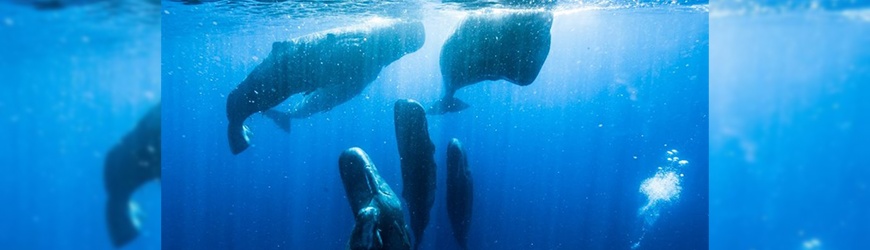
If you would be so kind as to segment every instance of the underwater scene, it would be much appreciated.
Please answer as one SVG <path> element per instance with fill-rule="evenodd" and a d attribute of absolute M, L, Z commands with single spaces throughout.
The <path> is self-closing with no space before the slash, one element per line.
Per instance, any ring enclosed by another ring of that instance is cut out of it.
<path fill-rule="evenodd" d="M 479 1 L 465 4 L 436 1 L 181 1 L 163 1 L 161 10 L 162 152 L 162 247 L 170 249 L 703 249 L 708 248 L 708 141 L 709 21 L 707 5 L 585 3 L 578 1 Z"/>
<path fill-rule="evenodd" d="M 175 249 L 179 248 L 300 249 L 443 249 L 868 249 L 870 193 L 866 123 L 870 102 L 862 100 L 870 74 L 870 2 L 866 1 L 646 1 L 323 1 L 0 0 L 0 156 L 0 249 Z M 709 102 L 709 145 L 702 129 Z M 164 135 L 169 156 L 161 158 Z M 169 180 L 161 180 L 164 160 Z M 161 134 L 163 121 L 172 130 Z"/>

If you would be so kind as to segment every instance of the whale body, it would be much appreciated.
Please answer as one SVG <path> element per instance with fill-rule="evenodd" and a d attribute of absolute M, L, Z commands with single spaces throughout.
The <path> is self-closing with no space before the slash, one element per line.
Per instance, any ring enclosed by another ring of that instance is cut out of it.
<path fill-rule="evenodd" d="M 458 89 L 484 81 L 504 80 L 520 86 L 526 86 L 532 83 L 537 77 L 549 52 L 551 38 L 550 33 L 553 17 L 552 13 L 542 10 L 501 10 L 469 15 L 443 45 L 440 56 L 440 65 L 444 90 L 442 98 L 428 110 L 433 114 L 441 114 L 461 111 L 469 106 L 453 96 Z"/>
<path fill-rule="evenodd" d="M 366 153 L 361 148 L 350 148 L 342 153 L 339 159 L 339 169 L 348 200 L 356 221 L 348 245 L 348 249 L 359 250 L 377 249 L 392 250 L 406 250 L 411 248 L 408 229 L 404 221 L 404 215 L 400 199 L 395 194 L 386 182 L 380 175 L 376 167 Z"/>
<path fill-rule="evenodd" d="M 403 56 L 421 48 L 425 38 L 423 26 L 418 20 L 410 22 L 392 19 L 374 18 L 356 26 L 330 30 L 301 37 L 287 41 L 273 43 L 271 52 L 227 97 L 228 136 L 230 148 L 233 154 L 238 154 L 250 147 L 244 122 L 252 114 L 269 110 L 283 102 L 292 95 L 304 93 L 305 97 L 291 112 L 272 111 L 266 112 L 266 116 L 275 120 L 281 128 L 290 131 L 290 119 L 306 117 L 316 113 L 329 110 L 361 93 L 368 84 L 375 80 L 382 69 Z"/>
<path fill-rule="evenodd" d="M 127 244 L 138 236 L 139 231 L 129 213 L 130 198 L 137 189 L 146 183 L 161 177 L 161 123 L 160 119 L 161 107 L 159 103 L 154 107 L 142 118 L 134 129 L 130 132 L 115 146 L 108 153 L 104 163 L 104 183 L 108 196 L 106 208 L 106 216 L 110 238 L 114 246 L 119 247 Z"/>
<path fill-rule="evenodd" d="M 458 243 L 463 249 L 467 249 L 467 237 L 472 213 L 473 195 L 473 182 L 468 165 L 467 157 L 462 147 L 461 142 L 454 137 L 450 142 L 447 148 L 447 195 L 446 193 L 448 216 L 453 230 L 453 234 Z"/>
<path fill-rule="evenodd" d="M 412 100 L 398 100 L 394 106 L 394 119 L 397 143 L 400 159 L 403 184 L 403 190 L 402 195 L 408 205 L 410 216 L 410 224 L 415 236 L 415 250 L 419 247 L 422 240 L 423 233 L 429 222 L 430 217 L 429 213 L 434 202 L 436 183 L 436 165 L 434 159 L 434 152 L 435 148 L 429 136 L 425 110 L 420 104 Z"/>

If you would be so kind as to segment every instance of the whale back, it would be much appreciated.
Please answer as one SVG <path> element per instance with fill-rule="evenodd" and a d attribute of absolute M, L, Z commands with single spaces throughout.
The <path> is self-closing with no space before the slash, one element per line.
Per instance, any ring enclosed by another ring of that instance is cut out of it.
<path fill-rule="evenodd" d="M 286 43 L 301 46 L 302 51 L 316 50 L 311 52 L 329 53 L 329 51 L 342 51 L 362 53 L 366 59 L 375 59 L 376 65 L 383 67 L 407 54 L 414 52 L 420 49 L 425 41 L 425 33 L 423 24 L 419 21 L 407 21 L 396 19 L 374 17 L 367 20 L 358 25 L 331 29 L 293 39 Z"/>

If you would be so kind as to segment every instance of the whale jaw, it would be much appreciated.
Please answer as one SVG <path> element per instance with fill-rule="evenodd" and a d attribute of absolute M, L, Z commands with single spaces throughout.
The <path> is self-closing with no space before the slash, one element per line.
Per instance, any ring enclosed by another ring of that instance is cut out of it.
<path fill-rule="evenodd" d="M 128 214 L 128 199 L 124 198 L 110 198 L 107 204 L 106 214 L 107 218 L 110 237 L 112 242 L 115 247 L 120 247 L 126 245 L 138 236 L 139 231 Z"/>
<path fill-rule="evenodd" d="M 239 122 L 238 123 L 230 122 L 228 130 L 228 135 L 229 143 L 231 151 L 234 155 L 238 155 L 245 150 L 250 147 L 249 140 L 246 130 L 243 124 Z"/>

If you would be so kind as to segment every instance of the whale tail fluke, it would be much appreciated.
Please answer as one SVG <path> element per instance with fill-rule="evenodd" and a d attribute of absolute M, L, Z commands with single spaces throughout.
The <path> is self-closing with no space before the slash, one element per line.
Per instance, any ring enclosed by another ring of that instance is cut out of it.
<path fill-rule="evenodd" d="M 273 109 L 271 109 L 264 112 L 263 114 L 267 117 L 273 120 L 279 128 L 288 133 L 290 133 L 291 129 L 291 118 L 290 113 L 278 111 Z"/>
<path fill-rule="evenodd" d="M 467 109 L 470 105 L 457 98 L 453 97 L 444 97 L 436 103 L 428 110 L 427 114 L 439 115 L 449 113 L 458 112 L 462 110 Z"/>
<path fill-rule="evenodd" d="M 107 204 L 106 215 L 107 215 L 108 227 L 111 240 L 114 246 L 118 247 L 123 246 L 135 239 L 139 233 L 138 230 L 129 214 L 129 201 L 126 199 L 110 197 Z"/>

